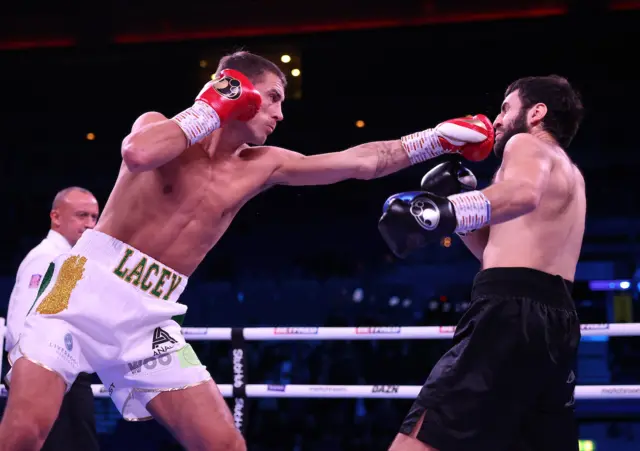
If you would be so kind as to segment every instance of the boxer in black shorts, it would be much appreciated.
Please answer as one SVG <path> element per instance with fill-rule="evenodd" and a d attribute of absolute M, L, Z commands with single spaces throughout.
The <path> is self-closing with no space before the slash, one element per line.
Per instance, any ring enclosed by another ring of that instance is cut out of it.
<path fill-rule="evenodd" d="M 586 211 L 584 178 L 565 152 L 578 129 L 582 116 L 582 102 L 567 80 L 557 76 L 521 78 L 509 86 L 500 113 L 494 122 L 495 134 L 494 153 L 503 160 L 492 184 L 484 190 L 477 190 L 473 174 L 455 162 L 446 162 L 431 170 L 422 180 L 422 191 L 395 195 L 388 200 L 379 223 L 380 233 L 395 254 L 402 257 L 448 234 L 456 233 L 483 265 L 474 281 L 471 305 L 458 324 L 451 348 L 434 367 L 391 446 L 390 451 L 525 450 L 574 451 L 578 449 L 577 427 L 574 417 L 575 362 L 580 335 L 580 327 L 571 292 L 583 239 Z"/>

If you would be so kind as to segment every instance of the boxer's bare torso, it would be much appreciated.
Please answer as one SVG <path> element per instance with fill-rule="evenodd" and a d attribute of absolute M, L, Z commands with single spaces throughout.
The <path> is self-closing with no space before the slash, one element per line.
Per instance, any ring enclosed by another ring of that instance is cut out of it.
<path fill-rule="evenodd" d="M 132 173 L 123 165 L 103 213 L 95 229 L 127 243 L 185 275 L 190 275 L 222 236 L 241 207 L 249 200 L 267 187 L 270 179 L 284 150 L 267 146 L 257 147 L 243 147 L 232 155 L 226 154 L 207 153 L 201 144 L 196 144 L 165 165 L 152 171 Z"/>
<path fill-rule="evenodd" d="M 586 208 L 585 183 L 582 174 L 560 147 L 549 144 L 540 140 L 540 146 L 550 155 L 552 164 L 547 187 L 543 194 L 539 205 L 534 211 L 507 222 L 490 226 L 488 242 L 483 254 L 483 268 L 500 267 L 528 267 L 563 277 L 567 280 L 573 281 L 584 235 Z M 495 183 L 500 182 L 503 176 L 501 167 L 495 175 Z"/>

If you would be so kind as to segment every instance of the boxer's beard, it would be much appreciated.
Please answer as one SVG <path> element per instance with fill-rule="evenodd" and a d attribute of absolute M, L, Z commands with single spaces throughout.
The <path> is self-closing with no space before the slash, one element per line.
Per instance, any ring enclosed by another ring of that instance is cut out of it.
<path fill-rule="evenodd" d="M 503 155 L 506 144 L 510 138 L 519 133 L 527 133 L 529 130 L 526 121 L 526 112 L 524 108 L 522 108 L 519 114 L 509 126 L 503 126 L 501 132 L 502 134 L 499 139 L 496 139 L 494 146 L 494 154 L 501 159 Z"/>

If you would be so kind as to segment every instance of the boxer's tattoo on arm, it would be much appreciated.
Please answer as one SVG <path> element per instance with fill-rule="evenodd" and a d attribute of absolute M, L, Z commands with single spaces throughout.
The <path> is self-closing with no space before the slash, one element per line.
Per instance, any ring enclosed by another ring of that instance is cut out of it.
<path fill-rule="evenodd" d="M 373 176 L 375 178 L 390 174 L 407 167 L 410 166 L 410 161 L 399 139 L 397 141 L 385 141 L 368 144 L 377 148 L 377 162 L 376 169 Z"/>

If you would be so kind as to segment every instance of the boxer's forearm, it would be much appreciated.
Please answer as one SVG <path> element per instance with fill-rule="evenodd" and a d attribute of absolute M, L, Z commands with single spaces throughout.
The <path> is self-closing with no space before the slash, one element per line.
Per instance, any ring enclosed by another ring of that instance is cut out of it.
<path fill-rule="evenodd" d="M 350 179 L 361 179 L 366 180 L 384 176 L 393 173 L 410 166 L 410 161 L 399 140 L 387 141 L 372 142 L 356 146 L 343 151 L 316 155 L 307 156 L 287 151 L 286 156 L 271 176 L 269 183 L 292 185 L 326 185 Z"/>
<path fill-rule="evenodd" d="M 382 177 L 397 172 L 410 166 L 411 162 L 400 140 L 394 140 L 390 141 L 381 141 L 368 143 L 357 146 L 347 150 L 346 153 L 353 153 L 354 157 L 360 159 L 362 164 L 359 178 L 368 179 L 372 179 Z"/>
<path fill-rule="evenodd" d="M 463 236 L 460 236 L 460 238 L 473 255 L 482 263 L 484 251 L 488 243 L 489 236 L 490 230 L 489 225 L 482 228 L 473 232 L 470 232 Z"/>
<path fill-rule="evenodd" d="M 187 140 L 183 131 L 174 121 L 167 119 L 149 124 L 128 135 L 123 141 L 122 146 L 122 157 L 129 170 L 133 172 L 142 172 L 154 169 L 165 164 L 179 156 L 187 147 Z"/>
<path fill-rule="evenodd" d="M 497 183 L 481 191 L 491 204 L 491 213 L 490 224 L 494 225 L 506 222 L 531 212 L 535 210 L 539 204 L 541 198 L 542 192 L 533 185 L 529 183 L 516 180 L 509 180 Z"/>

